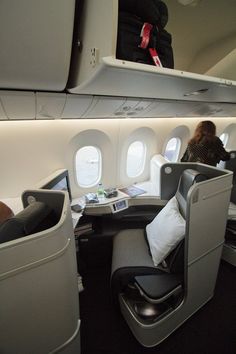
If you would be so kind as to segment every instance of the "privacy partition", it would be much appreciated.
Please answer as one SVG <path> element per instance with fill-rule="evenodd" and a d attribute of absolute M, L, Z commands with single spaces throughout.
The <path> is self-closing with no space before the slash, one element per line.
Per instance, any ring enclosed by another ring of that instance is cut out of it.
<path fill-rule="evenodd" d="M 197 163 L 166 163 L 161 168 L 161 196 L 162 200 L 168 200 L 175 194 L 183 212 L 186 223 L 183 258 L 183 271 L 177 274 L 172 273 L 166 269 L 154 266 L 143 237 L 143 231 L 137 230 L 124 230 L 116 236 L 113 249 L 113 257 L 112 280 L 113 291 L 118 298 L 121 311 L 135 337 L 143 345 L 148 347 L 155 346 L 163 340 L 213 297 L 224 241 L 225 230 L 232 185 L 232 172 Z M 138 288 L 142 298 L 143 304 L 137 303 L 129 289 L 134 279 L 134 287 Z M 157 312 L 150 317 L 139 313 L 140 306 L 153 309 L 153 304 L 157 304 Z M 193 181 L 192 186 L 188 182 L 188 175 L 183 171 L 189 171 L 206 178 L 199 181 Z M 125 257 L 124 253 L 128 255 L 133 253 L 134 248 L 138 253 L 138 257 Z M 185 181 L 183 185 L 179 181 L 181 175 L 185 175 Z M 152 308 L 147 304 L 151 302 Z"/>
<path fill-rule="evenodd" d="M 40 190 L 30 190 L 23 193 L 22 200 L 25 209 L 10 221 L 8 231 L 10 235 L 12 225 L 18 228 L 15 239 L 0 244 L 0 352 L 6 354 L 45 354 L 58 352 L 67 354 L 80 353 L 80 326 L 76 255 L 69 198 L 65 192 Z"/>

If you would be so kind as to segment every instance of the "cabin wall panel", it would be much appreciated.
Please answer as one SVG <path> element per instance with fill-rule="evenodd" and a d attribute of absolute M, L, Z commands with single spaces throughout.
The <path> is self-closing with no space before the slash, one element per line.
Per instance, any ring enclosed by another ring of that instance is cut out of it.
<path fill-rule="evenodd" d="M 102 119 L 90 120 L 82 120 L 70 121 L 69 128 L 72 134 L 71 135 L 67 145 L 65 160 L 66 167 L 69 171 L 70 180 L 73 196 L 75 197 L 91 191 L 95 193 L 97 186 L 87 189 L 80 188 L 77 183 L 75 169 L 75 155 L 79 148 L 91 145 L 99 148 L 102 154 L 102 174 L 101 179 L 105 188 L 111 187 L 117 185 L 117 157 L 118 159 L 117 150 L 118 142 L 119 120 L 106 120 Z"/>
<path fill-rule="evenodd" d="M 116 149 L 118 142 L 118 129 L 119 120 L 114 121 L 110 120 L 96 120 L 96 125 L 94 120 L 90 121 L 78 120 L 57 120 L 53 121 L 35 121 L 34 124 L 27 122 L 2 122 L 0 133 L 0 148 L 1 174 L 0 197 L 12 197 L 19 196 L 24 189 L 33 187 L 42 179 L 46 177 L 56 170 L 62 168 L 67 168 L 69 172 L 73 197 L 89 192 L 79 188 L 76 182 L 74 167 L 74 162 L 75 154 L 79 147 L 86 145 L 93 145 L 97 146 L 101 149 L 103 156 L 104 185 L 109 186 L 116 185 L 117 182 L 116 177 L 117 174 L 116 167 L 117 156 Z M 7 151 L 3 148 L 7 145 Z"/>
<path fill-rule="evenodd" d="M 65 163 L 64 158 L 66 147 L 66 132 L 60 128 L 56 121 L 45 122 L 41 121 L 37 122 L 1 122 L 0 139 L 1 182 L 0 189 L 0 193 L 1 197 L 12 197 L 20 195 L 23 190 L 34 186 L 38 181 L 51 173 L 55 170 L 63 167 Z"/>
<path fill-rule="evenodd" d="M 129 185 L 139 181 L 143 181 L 148 179 L 150 175 L 149 170 L 149 163 L 151 158 L 157 150 L 157 143 L 158 139 L 149 119 L 142 120 L 136 119 L 130 120 L 124 120 L 120 122 L 119 142 L 118 151 L 118 156 L 120 157 L 117 161 L 117 168 L 119 172 L 119 184 L 122 186 Z M 143 172 L 140 176 L 132 178 L 126 175 L 126 168 L 127 152 L 130 145 L 136 141 L 140 141 L 144 143 L 147 147 L 146 154 L 146 160 Z"/>
<path fill-rule="evenodd" d="M 20 195 L 23 190 L 34 187 L 40 180 L 46 177 L 56 170 L 62 168 L 68 169 L 71 183 L 73 198 L 88 192 L 77 186 L 74 167 L 75 154 L 79 147 L 90 144 L 100 147 L 103 155 L 103 170 L 102 181 L 105 187 L 128 185 L 135 182 L 142 182 L 150 177 L 149 164 L 150 158 L 155 154 L 161 154 L 167 141 L 174 133 L 182 135 L 183 144 L 181 154 L 185 150 L 188 139 L 192 135 L 197 123 L 203 119 L 184 118 L 184 127 L 182 118 L 164 119 L 157 119 L 95 119 L 89 120 L 79 119 L 33 121 L 1 121 L 0 126 L 0 160 L 1 164 L 0 193 L 1 198 L 15 197 Z M 126 154 L 128 146 L 131 141 L 144 140 L 148 143 L 147 160 L 144 172 L 136 180 L 127 178 L 124 172 L 126 168 Z M 227 148 L 235 150 L 236 132 L 236 124 L 233 118 L 218 118 L 214 120 L 217 126 L 217 135 L 227 131 L 230 135 Z"/>

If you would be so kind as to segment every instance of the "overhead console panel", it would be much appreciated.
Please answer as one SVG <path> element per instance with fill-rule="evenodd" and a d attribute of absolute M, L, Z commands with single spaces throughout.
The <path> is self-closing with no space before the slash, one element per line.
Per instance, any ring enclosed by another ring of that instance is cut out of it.
<path fill-rule="evenodd" d="M 232 117 L 236 116 L 236 104 L 232 103 L 210 102 L 174 100 L 164 99 L 150 99 L 108 96 L 71 94 L 52 92 L 9 91 L 0 91 L 0 120 L 30 120 L 73 119 L 84 118 L 82 119 L 109 118 L 153 118 L 192 117 L 208 116 L 215 117 Z"/>

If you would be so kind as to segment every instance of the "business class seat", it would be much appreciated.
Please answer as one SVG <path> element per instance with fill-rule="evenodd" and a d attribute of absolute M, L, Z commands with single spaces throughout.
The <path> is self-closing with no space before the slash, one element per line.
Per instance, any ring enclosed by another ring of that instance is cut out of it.
<path fill-rule="evenodd" d="M 77 270 L 76 253 L 69 198 L 65 192 L 41 190 L 24 191 L 22 198 L 24 208 L 21 212 L 5 222 L 0 228 L 0 297 L 1 309 L 0 332 L 0 352 L 7 354 L 24 353 L 45 354 L 58 352 L 71 354 L 80 352 L 80 335 L 79 302 L 77 280 Z"/>
<path fill-rule="evenodd" d="M 234 150 L 233 150 L 229 152 L 231 156 L 230 160 L 225 162 L 221 163 L 221 167 L 222 167 L 233 172 L 233 185 L 231 193 L 230 204 L 229 208 L 227 225 L 226 229 L 225 238 L 225 243 L 223 249 L 222 255 L 222 259 L 223 259 L 234 266 L 236 266 L 236 151 Z"/>
<path fill-rule="evenodd" d="M 186 222 L 185 237 L 160 265 L 155 266 L 145 238 L 145 231 L 140 229 L 123 230 L 115 236 L 113 246 L 111 281 L 111 286 L 114 299 L 119 305 L 122 313 L 136 339 L 143 345 L 149 347 L 157 345 L 169 335 L 189 317 L 209 300 L 213 295 L 224 238 L 224 229 L 226 222 L 226 211 L 228 205 L 231 185 L 229 180 L 222 180 L 215 168 L 203 166 L 197 170 L 193 169 L 194 164 L 184 165 L 174 164 L 170 167 L 175 170 L 185 169 L 179 181 L 177 190 L 175 194 L 179 206 L 179 210 Z M 229 186 L 219 192 L 219 187 L 226 182 Z M 215 207 L 215 213 L 211 210 Z"/>
<path fill-rule="evenodd" d="M 153 298 L 149 299 L 151 303 L 160 302 L 163 295 L 166 300 L 166 298 L 174 294 L 174 289 L 178 289 L 182 288 L 184 277 L 184 240 L 182 240 L 160 265 L 154 266 L 149 247 L 145 229 L 129 229 L 122 231 L 116 235 L 113 245 L 112 272 L 111 284 L 113 293 L 114 300 L 128 285 L 128 289 L 134 285 L 138 288 L 144 297 L 149 298 L 147 294 L 149 291 Z M 184 171 L 181 177 L 176 195 L 182 216 L 186 218 L 186 200 L 188 191 L 192 184 L 208 179 L 204 175 L 192 169 L 189 169 Z M 143 281 L 146 285 L 146 291 L 141 285 Z"/>
<path fill-rule="evenodd" d="M 28 235 L 42 231 L 56 224 L 58 221 L 55 214 L 52 209 L 46 203 L 35 201 L 34 203 L 30 204 L 23 210 L 0 225 L 0 243 L 8 242 Z"/>

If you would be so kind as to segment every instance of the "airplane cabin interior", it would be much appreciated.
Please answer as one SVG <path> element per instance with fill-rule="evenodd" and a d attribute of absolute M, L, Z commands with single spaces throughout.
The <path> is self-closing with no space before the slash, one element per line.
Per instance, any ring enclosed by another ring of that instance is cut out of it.
<path fill-rule="evenodd" d="M 236 205 L 236 1 L 213 0 L 71 0 L 0 0 L 0 159 L 1 163 L 0 200 L 12 210 L 13 214 L 0 224 L 0 353 L 7 354 L 116 354 L 235 353 L 235 327 Z M 198 123 L 205 120 L 213 121 L 217 134 L 230 158 L 213 166 L 200 162 L 180 162 Z"/>

